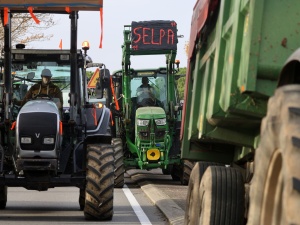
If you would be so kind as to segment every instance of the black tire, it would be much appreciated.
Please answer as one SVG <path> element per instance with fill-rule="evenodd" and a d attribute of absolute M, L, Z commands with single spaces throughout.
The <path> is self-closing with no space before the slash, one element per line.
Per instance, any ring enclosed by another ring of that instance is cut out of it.
<path fill-rule="evenodd" d="M 189 181 L 186 202 L 185 218 L 184 221 L 185 225 L 189 225 L 198 224 L 198 216 L 200 212 L 200 207 L 198 199 L 199 197 L 199 191 L 200 183 L 204 173 L 209 166 L 220 165 L 222 165 L 221 164 L 210 162 L 196 162 L 191 172 Z"/>
<path fill-rule="evenodd" d="M 103 146 L 94 144 L 87 146 L 87 167 L 85 195 L 85 200 L 84 215 L 87 220 L 111 220 L 113 215 L 113 203 L 114 181 L 114 154 L 113 149 L 110 145 L 108 146 Z"/>
<path fill-rule="evenodd" d="M 114 187 L 117 188 L 123 188 L 124 184 L 124 172 L 125 174 L 124 165 L 124 159 L 123 148 L 122 139 L 120 138 L 113 138 L 112 141 L 112 145 L 114 148 L 114 161 L 115 165 L 114 174 Z"/>
<path fill-rule="evenodd" d="M 175 181 L 180 181 L 182 185 L 187 185 L 189 181 L 191 172 L 194 166 L 194 162 L 187 160 L 183 160 L 181 164 L 182 165 L 173 165 L 173 167 L 171 173 L 172 179 Z"/>
<path fill-rule="evenodd" d="M 85 189 L 79 189 L 79 200 L 80 210 L 84 210 L 85 202 Z"/>
<path fill-rule="evenodd" d="M 163 175 L 171 175 L 172 167 L 172 165 L 168 165 L 166 169 L 162 169 L 162 171 Z"/>
<path fill-rule="evenodd" d="M 172 167 L 171 174 L 172 180 L 175 181 L 180 181 L 180 179 L 182 176 L 182 169 L 181 165 L 174 164 Z"/>
<path fill-rule="evenodd" d="M 182 185 L 188 185 L 192 169 L 193 169 L 195 163 L 191 161 L 187 160 L 183 160 L 183 170 L 182 175 L 180 180 Z"/>
<path fill-rule="evenodd" d="M 236 169 L 217 166 L 211 166 L 206 169 L 204 174 L 200 183 L 198 200 L 197 200 L 200 211 L 198 215 L 198 220 L 196 224 L 207 225 L 239 225 L 243 224 L 244 220 L 244 202 L 245 192 L 243 179 L 242 175 L 240 171 Z"/>
<path fill-rule="evenodd" d="M 4 209 L 6 208 L 7 200 L 7 186 L 0 186 L 0 209 Z"/>
<path fill-rule="evenodd" d="M 300 207 L 300 136 L 300 85 L 288 85 L 277 89 L 274 96 L 269 99 L 267 115 L 263 120 L 261 126 L 261 133 L 259 146 L 256 150 L 254 163 L 255 169 L 252 183 L 250 187 L 250 203 L 248 219 L 248 225 L 265 224 L 271 225 L 288 224 L 299 224 L 300 219 L 300 215 L 299 211 Z"/>

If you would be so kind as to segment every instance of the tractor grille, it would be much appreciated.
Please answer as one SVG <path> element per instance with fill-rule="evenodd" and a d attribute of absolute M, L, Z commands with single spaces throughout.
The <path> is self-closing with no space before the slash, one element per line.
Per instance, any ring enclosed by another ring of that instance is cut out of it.
<path fill-rule="evenodd" d="M 164 139 L 166 131 L 164 130 L 166 129 L 156 129 L 155 132 L 155 138 L 158 139 Z"/>
<path fill-rule="evenodd" d="M 139 138 L 144 141 L 149 140 L 150 140 L 150 132 L 147 128 L 146 130 L 140 130 L 139 133 Z"/>
<path fill-rule="evenodd" d="M 57 129 L 57 115 L 54 113 L 42 113 L 38 112 L 36 113 L 26 113 L 20 114 L 19 121 L 19 137 L 20 145 L 22 150 L 32 150 L 36 151 L 45 150 L 53 150 L 55 146 L 56 137 Z M 21 137 L 31 137 L 33 143 L 29 144 L 21 144 Z M 50 137 L 54 138 L 54 144 L 43 144 L 44 137 Z"/>
<path fill-rule="evenodd" d="M 149 140 L 150 140 L 150 131 L 147 129 L 143 130 L 140 130 L 139 133 L 139 138 L 144 141 Z M 163 140 L 165 136 L 165 131 L 166 133 L 165 129 L 156 129 L 155 132 L 155 139 L 158 140 Z"/>

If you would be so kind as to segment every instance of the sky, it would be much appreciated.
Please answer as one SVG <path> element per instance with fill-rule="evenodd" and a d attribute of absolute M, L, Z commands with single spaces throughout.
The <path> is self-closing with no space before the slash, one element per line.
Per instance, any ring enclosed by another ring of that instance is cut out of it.
<path fill-rule="evenodd" d="M 100 23 L 100 12 L 88 12 L 80 11 L 78 23 L 78 48 L 81 48 L 82 41 L 89 41 L 90 47 L 88 54 L 92 59 L 94 63 L 104 63 L 111 72 L 122 68 L 122 50 L 124 25 L 130 25 L 132 21 L 167 20 L 174 20 L 177 24 L 178 35 L 183 35 L 183 38 L 178 38 L 177 53 L 176 59 L 180 59 L 180 67 L 187 67 L 187 58 L 185 50 L 185 45 L 189 40 L 191 19 L 193 10 L 196 0 L 187 0 L 183 1 L 175 0 L 104 0 L 103 7 L 103 46 L 99 49 L 101 28 Z M 41 42 L 34 43 L 35 48 L 42 48 L 47 49 L 51 48 L 58 49 L 61 38 L 62 40 L 62 49 L 70 49 L 70 20 L 68 15 L 55 15 L 55 19 L 58 24 L 44 32 L 48 34 L 54 34 L 50 40 Z M 131 56 L 131 67 L 136 69 L 147 68 L 153 68 L 165 66 L 165 55 L 156 55 L 154 56 Z"/>

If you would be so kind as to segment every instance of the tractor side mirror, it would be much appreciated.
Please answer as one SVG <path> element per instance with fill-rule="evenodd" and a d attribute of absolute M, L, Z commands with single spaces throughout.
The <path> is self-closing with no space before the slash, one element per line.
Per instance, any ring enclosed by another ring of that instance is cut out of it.
<path fill-rule="evenodd" d="M 35 76 L 35 72 L 29 72 L 27 75 L 27 80 L 32 80 Z"/>
<path fill-rule="evenodd" d="M 95 89 L 95 94 L 97 99 L 99 99 L 103 98 L 103 91 L 105 88 L 109 88 L 110 71 L 107 69 L 101 69 L 99 75 L 99 79 L 98 77 Z"/>

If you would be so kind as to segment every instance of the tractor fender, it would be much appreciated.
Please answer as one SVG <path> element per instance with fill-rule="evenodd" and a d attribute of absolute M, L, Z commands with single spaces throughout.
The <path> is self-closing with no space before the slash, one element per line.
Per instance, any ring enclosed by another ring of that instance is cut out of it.
<path fill-rule="evenodd" d="M 88 125 L 86 130 L 87 136 L 96 134 L 98 135 L 102 134 L 103 135 L 107 135 L 108 130 L 109 126 L 110 115 L 110 111 L 107 107 L 103 106 L 104 107 L 100 109 L 96 109 L 96 111 L 92 112 L 92 111 L 87 113 L 87 120 L 89 125 Z"/>
<path fill-rule="evenodd" d="M 300 48 L 299 48 L 288 58 L 283 67 L 279 76 L 278 83 L 277 87 L 283 86 L 289 84 L 300 84 L 300 76 L 299 78 L 300 70 Z"/>

